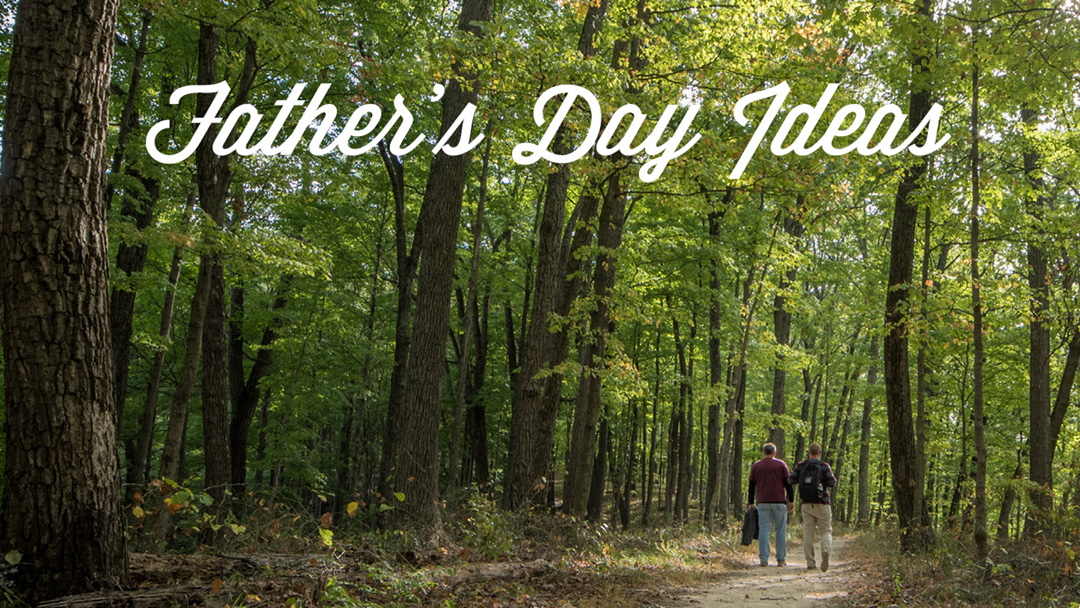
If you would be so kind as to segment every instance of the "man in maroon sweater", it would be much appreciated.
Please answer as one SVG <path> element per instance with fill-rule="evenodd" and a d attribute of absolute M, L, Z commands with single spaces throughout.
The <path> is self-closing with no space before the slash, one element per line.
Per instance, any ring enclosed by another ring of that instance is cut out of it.
<path fill-rule="evenodd" d="M 749 507 L 758 509 L 759 535 L 759 557 L 761 566 L 767 566 L 770 553 L 769 535 L 772 527 L 776 529 L 776 548 L 777 566 L 786 567 L 786 529 L 787 517 L 794 509 L 794 491 L 788 480 L 789 472 L 787 464 L 782 460 L 775 457 L 776 447 L 771 443 L 766 443 L 763 447 L 763 458 L 752 465 L 749 478 L 749 492 L 748 497 Z"/>

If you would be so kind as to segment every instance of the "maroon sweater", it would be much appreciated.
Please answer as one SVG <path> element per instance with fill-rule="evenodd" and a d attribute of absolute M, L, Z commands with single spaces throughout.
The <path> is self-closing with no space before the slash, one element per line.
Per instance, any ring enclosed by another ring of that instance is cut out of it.
<path fill-rule="evenodd" d="M 784 461 L 775 457 L 773 458 L 764 458 L 754 463 L 751 468 L 749 480 L 749 486 L 748 503 L 755 503 L 755 491 L 758 503 L 782 503 L 794 501 L 794 489 L 788 482 L 789 472 L 788 467 Z"/>

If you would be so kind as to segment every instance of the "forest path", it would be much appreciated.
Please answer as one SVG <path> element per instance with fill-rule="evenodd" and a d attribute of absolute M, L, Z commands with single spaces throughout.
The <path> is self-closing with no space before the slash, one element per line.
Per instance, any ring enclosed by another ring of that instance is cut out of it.
<path fill-rule="evenodd" d="M 742 549 L 740 557 L 747 568 L 722 575 L 721 581 L 707 589 L 703 595 L 695 598 L 694 604 L 703 608 L 721 608 L 729 606 L 748 607 L 823 608 L 831 603 L 826 601 L 844 597 L 859 586 L 866 574 L 847 549 L 854 537 L 846 536 L 834 537 L 829 572 L 823 573 L 820 569 L 808 570 L 804 559 L 801 539 L 791 537 L 789 530 L 787 567 L 782 568 L 775 566 L 775 549 L 769 567 L 758 566 L 757 543 Z"/>

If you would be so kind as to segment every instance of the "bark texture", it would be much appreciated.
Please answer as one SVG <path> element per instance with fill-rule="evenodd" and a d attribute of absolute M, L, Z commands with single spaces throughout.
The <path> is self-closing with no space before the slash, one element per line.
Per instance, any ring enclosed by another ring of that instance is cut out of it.
<path fill-rule="evenodd" d="M 0 280 L 5 392 L 5 474 L 2 545 L 23 552 L 16 585 L 34 602 L 120 582 L 127 578 L 116 433 L 114 381 L 109 315 L 109 268 L 106 229 L 106 137 L 110 75 L 117 4 L 114 0 L 63 1 L 27 0 L 19 3 L 11 56 L 0 181 Z"/>
<path fill-rule="evenodd" d="M 402 402 L 401 428 L 410 429 L 409 433 L 400 437 L 400 449 L 396 450 L 395 490 L 405 494 L 406 499 L 397 511 L 399 522 L 412 527 L 441 531 L 441 514 L 438 502 L 438 428 L 441 410 L 444 379 L 446 338 L 448 333 L 455 253 L 462 202 L 470 154 L 455 156 L 439 153 L 432 163 L 421 212 L 426 222 L 420 252 L 420 260 L 412 338 L 406 371 L 406 384 Z M 447 131 L 469 103 L 476 101 L 476 91 L 462 86 L 459 80 L 468 81 L 471 76 L 460 74 L 447 85 L 443 105 L 441 135 Z M 479 37 L 482 30 L 472 23 L 491 20 L 492 0 L 466 0 L 462 5 L 458 28 Z"/>

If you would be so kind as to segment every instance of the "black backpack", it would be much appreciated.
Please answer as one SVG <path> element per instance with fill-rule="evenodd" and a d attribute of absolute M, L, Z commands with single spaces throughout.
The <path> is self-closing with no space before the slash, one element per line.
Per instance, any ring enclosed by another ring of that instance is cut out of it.
<path fill-rule="evenodd" d="M 821 462 L 815 462 L 807 461 L 802 468 L 800 472 L 798 486 L 800 498 L 803 503 L 819 503 L 823 494 L 823 490 L 822 479 L 824 470 Z"/>

